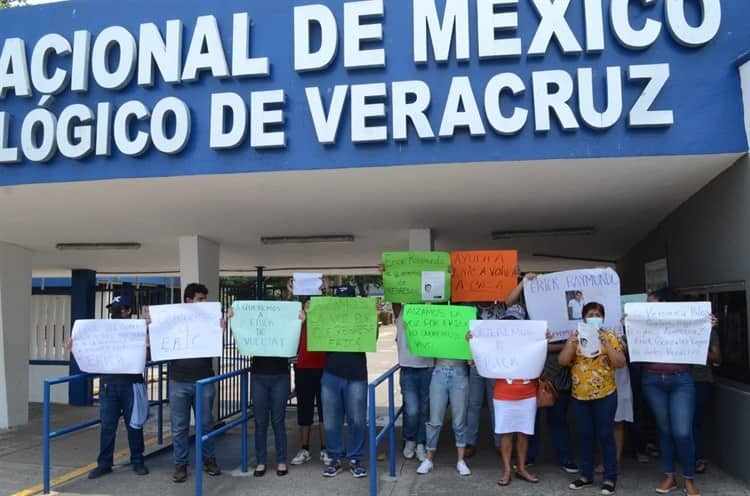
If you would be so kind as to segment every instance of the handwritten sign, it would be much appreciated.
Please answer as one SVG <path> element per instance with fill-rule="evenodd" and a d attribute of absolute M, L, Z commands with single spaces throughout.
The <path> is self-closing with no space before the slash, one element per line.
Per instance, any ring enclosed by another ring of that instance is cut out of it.
<path fill-rule="evenodd" d="M 307 318 L 308 351 L 355 352 L 375 352 L 377 336 L 377 303 L 374 298 L 350 297 L 312 297 Z"/>
<path fill-rule="evenodd" d="M 621 311 L 620 292 L 620 282 L 618 274 L 610 268 L 565 271 L 542 275 L 533 280 L 525 280 L 524 285 L 524 294 L 528 312 L 531 319 L 548 321 L 552 335 L 552 341 L 566 340 L 572 332 L 577 329 L 577 324 L 583 320 L 582 310 L 586 303 L 597 302 L 604 306 L 606 315 L 603 328 L 618 333 L 620 326 Z"/>
<path fill-rule="evenodd" d="M 321 295 L 322 277 L 324 276 L 320 273 L 293 273 L 293 294 L 299 296 Z"/>
<path fill-rule="evenodd" d="M 424 301 L 441 302 L 449 300 L 450 296 L 450 255 L 446 252 L 387 252 L 382 254 L 382 262 L 386 269 L 383 275 L 384 293 L 384 300 L 395 303 L 420 303 Z M 435 272 L 442 272 L 442 278 L 436 277 Z"/>
<path fill-rule="evenodd" d="M 221 304 L 217 302 L 158 305 L 149 306 L 149 314 L 151 318 L 150 337 L 152 358 L 156 361 L 221 356 L 223 331 L 220 324 L 221 314 Z"/>
<path fill-rule="evenodd" d="M 513 250 L 505 251 L 456 251 L 450 253 L 452 265 L 455 271 L 452 278 L 451 291 L 451 299 L 455 302 L 476 302 L 499 301 L 504 300 L 517 283 L 516 269 L 518 262 L 517 252 Z"/>
<path fill-rule="evenodd" d="M 404 307 L 403 317 L 408 348 L 413 355 L 434 358 L 472 360 L 472 355 L 466 337 L 470 321 L 476 318 L 476 308 L 468 306 L 442 305 L 427 305 L 409 304 Z"/>
<path fill-rule="evenodd" d="M 116 319 L 102 320 L 88 320 L 80 319 L 75 321 L 72 333 L 73 346 L 72 351 L 81 370 L 88 373 L 111 374 L 143 374 L 146 361 L 146 339 L 147 329 L 145 320 Z"/>
<path fill-rule="evenodd" d="M 473 320 L 469 323 L 472 336 L 470 343 L 471 351 L 479 373 L 482 377 L 500 379 L 536 379 L 542 374 L 547 354 L 547 345 L 546 332 L 548 328 L 546 321 L 511 320 Z"/>
<path fill-rule="evenodd" d="M 712 305 L 708 302 L 685 302 L 681 303 L 629 303 L 625 305 L 626 320 L 625 325 L 631 362 L 642 362 L 705 365 L 709 349 L 711 330 L 710 314 Z"/>
<path fill-rule="evenodd" d="M 264 301 L 235 301 L 232 306 L 234 313 L 231 323 L 231 328 L 235 338 L 235 342 L 241 354 L 251 356 L 276 357 L 295 357 L 298 351 L 301 329 L 300 313 L 302 308 L 300 302 Z"/>

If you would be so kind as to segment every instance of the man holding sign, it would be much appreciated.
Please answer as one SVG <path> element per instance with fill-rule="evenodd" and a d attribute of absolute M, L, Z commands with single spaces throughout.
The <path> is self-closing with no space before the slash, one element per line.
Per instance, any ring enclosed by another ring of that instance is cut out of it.
<path fill-rule="evenodd" d="M 206 434 L 214 429 L 213 408 L 216 391 L 213 384 L 203 388 L 203 398 L 196 398 L 196 381 L 214 376 L 212 357 L 200 357 L 172 360 L 169 364 L 169 392 L 170 414 L 175 470 L 172 478 L 175 483 L 186 482 L 189 456 L 189 433 L 191 409 L 195 410 L 196 401 L 202 401 L 203 423 L 203 430 Z M 216 462 L 214 442 L 211 438 L 203 443 L 203 469 L 211 476 L 221 475 L 221 470 Z M 208 289 L 204 285 L 192 282 L 185 287 L 183 301 L 190 304 L 207 302 Z M 152 327 L 158 324 L 156 315 L 152 315 Z M 221 319 L 219 331 L 226 326 L 225 322 Z"/>
<path fill-rule="evenodd" d="M 131 464 L 135 473 L 139 475 L 145 475 L 149 473 L 144 463 L 144 439 L 142 426 L 148 415 L 148 403 L 142 369 L 145 367 L 146 347 L 145 322 L 141 321 L 143 327 L 141 337 L 141 356 L 135 358 L 140 373 L 107 373 L 100 376 L 99 402 L 101 423 L 100 440 L 100 450 L 97 460 L 97 467 L 87 474 L 89 479 L 95 479 L 112 472 L 116 434 L 120 416 L 124 417 L 127 430 Z M 130 298 L 126 295 L 115 296 L 107 308 L 112 319 L 131 319 L 132 309 Z M 76 333 L 81 330 L 74 327 L 73 338 L 66 343 L 66 348 L 71 349 L 74 355 L 83 354 L 84 338 Z M 93 370 L 83 367 L 85 371 L 95 373 L 104 370 Z M 99 340 L 109 340 L 105 335 Z M 91 331 L 97 332 L 95 324 Z M 131 368 L 125 364 L 125 368 Z"/>
<path fill-rule="evenodd" d="M 374 351 L 377 332 L 377 313 L 374 299 L 356 298 L 355 288 L 351 286 L 333 287 L 334 296 L 347 299 L 342 301 L 337 298 L 312 298 L 308 321 L 308 350 L 326 352 L 324 372 L 322 378 L 322 391 L 323 417 L 328 454 L 330 461 L 323 473 L 323 477 L 335 477 L 342 469 L 341 461 L 344 457 L 349 460 L 351 473 L 356 478 L 367 477 L 367 471 L 363 463 L 366 437 L 367 393 L 367 359 L 365 351 Z M 344 422 L 348 425 L 348 450 L 344 440 Z"/>

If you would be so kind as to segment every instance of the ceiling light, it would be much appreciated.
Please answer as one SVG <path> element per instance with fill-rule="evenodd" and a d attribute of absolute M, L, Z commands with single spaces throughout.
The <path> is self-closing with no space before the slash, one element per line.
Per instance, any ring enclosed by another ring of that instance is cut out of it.
<path fill-rule="evenodd" d="M 137 250 L 141 248 L 141 244 L 134 242 L 125 242 L 123 243 L 58 243 L 56 246 L 57 249 L 63 251 L 90 251 L 113 250 Z"/>
<path fill-rule="evenodd" d="M 591 227 L 581 227 L 579 228 L 566 228 L 542 230 L 528 230 L 506 231 L 495 231 L 491 234 L 493 240 L 524 238 L 555 237 L 568 236 L 589 236 L 595 233 L 595 228 Z"/>
<path fill-rule="evenodd" d="M 355 239 L 353 235 L 317 235 L 313 236 L 289 236 L 267 237 L 261 237 L 261 243 L 265 245 L 294 244 L 327 243 L 349 243 L 354 242 Z"/>

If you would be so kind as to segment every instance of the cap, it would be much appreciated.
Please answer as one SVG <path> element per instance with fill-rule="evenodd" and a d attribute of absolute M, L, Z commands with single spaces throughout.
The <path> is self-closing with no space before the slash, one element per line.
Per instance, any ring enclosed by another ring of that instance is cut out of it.
<path fill-rule="evenodd" d="M 131 298 L 127 295 L 118 295 L 113 298 L 110 304 L 107 305 L 106 308 L 117 307 L 122 307 L 131 308 Z"/>
<path fill-rule="evenodd" d="M 507 308 L 504 313 L 502 317 L 503 319 L 507 319 L 526 320 L 526 312 L 524 308 L 520 304 L 516 304 Z"/>
<path fill-rule="evenodd" d="M 349 285 L 343 285 L 341 286 L 337 286 L 333 288 L 333 292 L 334 296 L 341 297 L 352 297 L 356 296 L 356 290 L 353 286 Z"/>

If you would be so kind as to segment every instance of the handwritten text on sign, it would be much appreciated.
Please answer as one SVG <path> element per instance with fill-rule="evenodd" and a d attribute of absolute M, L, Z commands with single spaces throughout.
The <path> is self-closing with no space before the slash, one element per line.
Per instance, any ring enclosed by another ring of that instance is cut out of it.
<path fill-rule="evenodd" d="M 404 309 L 404 320 L 407 342 L 409 350 L 413 355 L 434 358 L 471 360 L 472 356 L 466 337 L 469 327 L 469 322 L 476 318 L 476 308 L 467 306 L 427 305 L 406 305 Z"/>
<path fill-rule="evenodd" d="M 235 301 L 232 306 L 234 313 L 231 323 L 231 328 L 235 338 L 235 342 L 241 354 L 251 356 L 280 357 L 292 357 L 297 354 L 301 330 L 300 314 L 301 310 L 301 303 L 297 302 L 267 301 Z"/>
<path fill-rule="evenodd" d="M 455 272 L 452 278 L 451 300 L 455 302 L 479 302 L 504 300 L 517 283 L 516 269 L 517 263 L 517 253 L 514 249 L 505 251 L 461 251 L 451 252 L 451 261 Z"/>
<path fill-rule="evenodd" d="M 220 323 L 221 315 L 221 304 L 217 302 L 162 305 L 149 306 L 149 314 L 151 318 L 150 337 L 152 358 L 156 361 L 167 360 L 221 356 L 223 332 Z"/>
<path fill-rule="evenodd" d="M 428 297 L 430 301 L 440 302 L 447 301 L 450 297 L 450 255 L 446 252 L 384 252 L 382 256 L 382 262 L 385 267 L 385 271 L 383 275 L 384 297 L 386 301 L 397 303 L 421 303 L 429 295 L 435 295 L 439 298 Z M 440 272 L 445 273 L 444 280 L 441 280 L 442 288 L 433 288 L 431 281 L 425 281 L 424 273 Z"/>
<path fill-rule="evenodd" d="M 626 321 L 625 323 L 631 362 L 641 362 L 705 365 L 709 348 L 711 329 L 711 304 L 707 302 L 686 302 L 682 303 L 629 303 L 625 304 Z"/>
<path fill-rule="evenodd" d="M 471 350 L 479 373 L 482 377 L 500 379 L 535 379 L 539 377 L 543 369 L 547 353 L 547 341 L 546 337 L 547 321 L 495 320 L 474 320 L 469 324 L 472 335 L 470 342 Z"/>
<path fill-rule="evenodd" d="M 308 316 L 308 351 L 354 352 L 376 352 L 377 326 L 377 315 L 376 302 L 375 298 L 319 297 L 312 297 Z"/>
<path fill-rule="evenodd" d="M 542 275 L 533 280 L 524 280 L 524 294 L 530 319 L 547 320 L 553 337 L 552 341 L 566 340 L 572 332 L 577 329 L 577 324 L 583 320 L 582 310 L 586 303 L 597 302 L 603 305 L 606 313 L 603 327 L 607 330 L 619 331 L 621 314 L 620 291 L 620 282 L 618 274 L 610 268 L 574 270 Z"/>
<path fill-rule="evenodd" d="M 81 370 L 89 373 L 112 374 L 142 374 L 145 368 L 146 356 L 146 337 L 147 329 L 145 320 L 111 319 L 107 320 L 76 320 L 72 332 L 73 347 L 72 352 Z"/>

